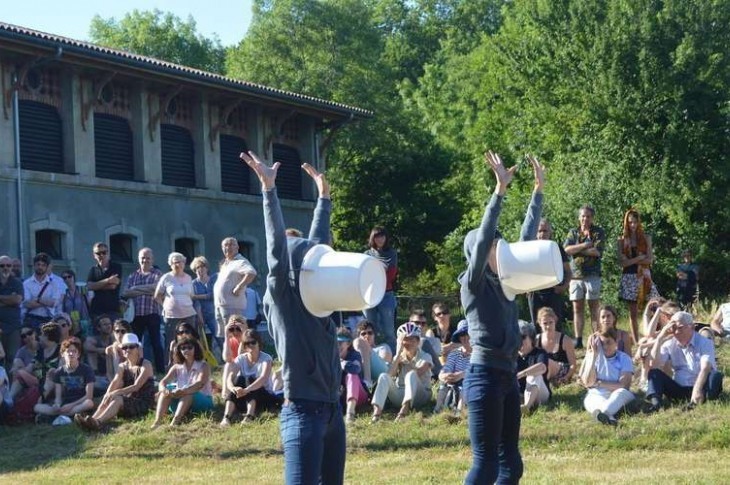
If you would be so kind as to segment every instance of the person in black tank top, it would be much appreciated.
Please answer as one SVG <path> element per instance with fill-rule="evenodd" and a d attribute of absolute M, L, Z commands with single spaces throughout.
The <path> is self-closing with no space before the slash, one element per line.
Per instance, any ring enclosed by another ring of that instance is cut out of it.
<path fill-rule="evenodd" d="M 572 338 L 565 338 L 565 335 L 555 330 L 558 319 L 554 311 L 549 307 L 543 307 L 538 312 L 538 322 L 542 329 L 542 333 L 536 339 L 536 346 L 545 350 L 549 357 L 548 374 L 548 379 L 551 384 L 556 387 L 570 382 L 577 368 L 574 344 Z"/>

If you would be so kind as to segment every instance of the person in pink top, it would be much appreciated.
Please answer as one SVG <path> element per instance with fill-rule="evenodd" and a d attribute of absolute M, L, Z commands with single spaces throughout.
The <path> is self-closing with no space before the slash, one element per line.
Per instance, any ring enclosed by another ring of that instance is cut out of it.
<path fill-rule="evenodd" d="M 169 410 L 175 414 L 169 426 L 175 426 L 181 424 L 182 420 L 189 411 L 196 413 L 213 410 L 213 404 L 210 368 L 204 359 L 203 350 L 198 340 L 187 336 L 176 343 L 174 353 L 174 364 L 165 376 L 159 383 L 159 389 L 155 419 L 151 427 L 158 428 Z"/>
<path fill-rule="evenodd" d="M 170 344 L 175 338 L 175 329 L 181 323 L 188 323 L 194 327 L 196 323 L 197 313 L 194 307 L 192 298 L 194 294 L 192 278 L 184 272 L 186 261 L 185 256 L 177 252 L 172 252 L 168 257 L 168 263 L 172 269 L 160 278 L 155 291 L 154 298 L 162 307 L 165 326 L 165 348 L 169 348 Z"/>

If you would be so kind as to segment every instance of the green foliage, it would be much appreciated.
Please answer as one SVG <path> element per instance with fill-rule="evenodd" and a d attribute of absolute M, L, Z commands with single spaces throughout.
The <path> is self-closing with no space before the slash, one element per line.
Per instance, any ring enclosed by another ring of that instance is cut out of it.
<path fill-rule="evenodd" d="M 164 13 L 156 9 L 152 11 L 140 11 L 135 9 L 118 21 L 114 18 L 104 19 L 98 15 L 92 19 L 90 29 L 90 39 L 94 43 L 168 61 L 174 63 L 220 74 L 225 73 L 225 50 L 217 38 L 209 39 L 197 33 L 195 20 L 191 17 L 184 21 L 171 13 Z"/>

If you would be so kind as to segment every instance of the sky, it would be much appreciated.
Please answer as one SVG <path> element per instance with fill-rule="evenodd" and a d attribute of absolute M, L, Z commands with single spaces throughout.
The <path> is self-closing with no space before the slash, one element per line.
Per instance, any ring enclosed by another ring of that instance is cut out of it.
<path fill-rule="evenodd" d="M 244 36 L 250 23 L 252 14 L 252 0 L 135 0 L 113 1 L 85 0 L 23 0 L 19 1 L 7 0 L 0 0 L 0 21 L 79 40 L 87 40 L 91 19 L 97 14 L 105 19 L 112 17 L 119 20 L 128 12 L 135 10 L 149 10 L 158 9 L 164 12 L 171 12 L 186 21 L 191 14 L 197 25 L 197 32 L 207 37 L 212 37 L 216 33 L 223 46 L 236 45 Z"/>

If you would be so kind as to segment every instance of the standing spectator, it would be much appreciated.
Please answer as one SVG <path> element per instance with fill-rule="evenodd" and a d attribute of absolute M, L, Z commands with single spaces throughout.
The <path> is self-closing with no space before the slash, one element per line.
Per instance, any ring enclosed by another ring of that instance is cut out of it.
<path fill-rule="evenodd" d="M 584 407 L 599 423 L 615 426 L 617 422 L 615 415 L 625 406 L 636 398 L 629 389 L 631 384 L 633 372 L 633 366 L 630 356 L 618 349 L 615 329 L 609 328 L 591 336 L 589 342 L 589 348 L 580 373 L 580 380 L 588 390 L 584 400 Z"/>
<path fill-rule="evenodd" d="M 76 285 L 76 274 L 71 270 L 66 270 L 60 275 L 66 285 L 63 297 L 61 303 L 61 311 L 65 312 L 71 317 L 74 329 L 80 332 L 83 337 L 89 336 L 90 330 L 90 314 L 87 296 L 87 288 Z"/>
<path fill-rule="evenodd" d="M 387 374 L 380 374 L 372 400 L 373 411 L 372 422 L 376 423 L 381 419 L 381 415 L 387 400 L 400 408 L 395 421 L 403 420 L 414 407 L 427 403 L 432 398 L 431 383 L 431 371 L 432 363 L 431 356 L 419 348 L 419 343 L 421 335 L 421 328 L 413 322 L 406 322 L 398 328 L 397 352 Z"/>
<path fill-rule="evenodd" d="M 261 314 L 262 306 L 262 301 L 258 291 L 250 286 L 247 286 L 246 291 L 246 295 L 247 305 L 244 314 L 248 327 L 255 330 L 258 322 L 259 316 Z"/>
<path fill-rule="evenodd" d="M 623 224 L 623 233 L 617 244 L 619 264 L 622 268 L 622 275 L 619 292 L 620 298 L 628 303 L 631 332 L 634 343 L 638 343 L 639 337 L 638 306 L 643 308 L 648 299 L 659 297 L 658 292 L 652 281 L 650 268 L 654 260 L 651 236 L 645 234 L 640 219 L 638 211 L 631 209 L 625 213 Z"/>
<path fill-rule="evenodd" d="M 175 330 L 179 324 L 186 323 L 192 327 L 196 326 L 197 314 L 194 307 L 192 298 L 194 294 L 192 278 L 184 271 L 186 260 L 185 256 L 177 252 L 171 252 L 168 257 L 168 261 L 171 271 L 164 274 L 160 279 L 154 294 L 155 300 L 163 307 L 163 318 L 165 325 L 165 345 L 167 349 L 175 339 Z"/>
<path fill-rule="evenodd" d="M 29 326 L 37 330 L 45 323 L 52 319 L 58 312 L 62 295 L 56 286 L 52 283 L 52 279 L 47 273 L 48 267 L 51 263 L 51 258 L 45 253 L 38 253 L 33 260 L 33 268 L 34 274 L 23 282 L 24 292 L 24 298 L 23 305 L 26 309 L 24 325 Z"/>
<path fill-rule="evenodd" d="M 14 276 L 22 281 L 23 279 L 22 263 L 20 259 L 16 258 L 15 257 L 12 261 L 12 269 Z"/>
<path fill-rule="evenodd" d="M 254 281 L 257 275 L 256 271 L 249 261 L 239 253 L 239 246 L 237 240 L 232 237 L 226 237 L 221 244 L 224 258 L 220 265 L 218 276 L 214 286 L 214 296 L 217 325 L 216 337 L 223 339 L 226 324 L 232 314 L 243 315 L 247 305 L 245 288 Z"/>
<path fill-rule="evenodd" d="M 699 266 L 693 262 L 693 257 L 691 249 L 686 249 L 682 251 L 682 262 L 676 267 L 676 275 L 677 279 L 676 288 L 677 300 L 683 309 L 687 310 L 692 308 L 693 303 L 697 301 L 699 284 Z"/>
<path fill-rule="evenodd" d="M 165 371 L 164 351 L 162 345 L 162 339 L 160 331 L 160 307 L 153 297 L 158 283 L 162 275 L 160 271 L 154 267 L 154 256 L 151 248 L 142 248 L 138 254 L 139 268 L 128 277 L 124 298 L 131 298 L 134 305 L 134 319 L 132 323 L 132 329 L 141 341 L 144 336 L 145 331 L 148 333 L 154 356 L 155 369 L 159 374 Z"/>
<path fill-rule="evenodd" d="M 573 258 L 571 263 L 572 277 L 570 284 L 570 299 L 573 304 L 573 318 L 575 335 L 576 339 L 575 344 L 576 349 L 583 348 L 582 337 L 584 326 L 585 299 L 588 303 L 593 333 L 598 329 L 598 315 L 600 303 L 601 283 L 601 261 L 605 245 L 605 234 L 602 228 L 593 224 L 595 210 L 589 205 L 583 205 L 579 211 L 579 227 L 571 229 L 564 243 L 565 252 Z"/>
<path fill-rule="evenodd" d="M 23 300 L 24 294 L 23 283 L 13 275 L 12 268 L 12 259 L 8 256 L 4 255 L 0 257 L 0 334 L 1 338 L 0 343 L 6 352 L 5 364 L 8 369 L 11 367 L 14 357 L 21 344 L 20 340 L 21 320 L 21 311 L 20 306 Z"/>
<path fill-rule="evenodd" d="M 541 328 L 537 324 L 537 313 L 540 308 L 545 307 L 549 307 L 553 309 L 558 319 L 558 328 L 561 329 L 565 320 L 564 311 L 563 294 L 570 284 L 571 278 L 571 272 L 570 259 L 562 246 L 559 246 L 561 257 L 563 264 L 563 280 L 556 286 L 531 292 L 527 295 L 531 321 L 536 327 L 536 331 L 539 332 Z M 546 218 L 542 218 L 539 223 L 537 234 L 537 240 L 552 240 L 553 236 L 553 230 L 551 224 Z"/>
<path fill-rule="evenodd" d="M 368 242 L 369 249 L 364 253 L 380 260 L 386 268 L 386 290 L 382 300 L 377 306 L 364 311 L 364 315 L 367 320 L 373 323 L 377 331 L 381 334 L 386 343 L 391 347 L 391 352 L 395 351 L 396 342 L 394 329 L 396 304 L 395 291 L 395 285 L 398 269 L 398 260 L 396 251 L 391 246 L 390 238 L 384 227 L 376 226 L 371 231 Z"/>
<path fill-rule="evenodd" d="M 661 409 L 664 396 L 673 399 L 689 400 L 690 407 L 700 404 L 707 399 L 712 400 L 717 399 L 722 391 L 723 374 L 717 370 L 713 342 L 694 331 L 694 322 L 691 314 L 680 310 L 672 316 L 668 324 L 659 332 L 651 351 L 652 370 L 649 370 L 647 396 L 651 403 L 650 412 Z M 673 374 L 671 378 L 663 369 L 670 369 Z"/>
<path fill-rule="evenodd" d="M 493 483 L 499 478 L 501 482 L 518 483 L 523 473 L 523 464 L 519 449 L 519 435 L 521 419 L 519 386 L 516 377 L 517 356 L 521 343 L 518 321 L 518 304 L 504 295 L 498 276 L 496 248 L 501 236 L 497 229 L 503 198 L 518 166 L 506 169 L 497 153 L 488 152 L 485 157 L 496 178 L 497 183 L 493 194 L 486 208 L 479 228 L 468 232 L 464 242 L 464 252 L 467 262 L 467 270 L 460 276 L 461 300 L 468 322 L 472 348 L 472 355 L 464 386 L 467 397 L 469 430 L 472 452 L 472 464 L 465 483 Z M 533 193 L 521 231 L 520 239 L 524 241 L 535 239 L 542 206 L 544 179 L 544 167 L 533 157 L 528 157 L 533 167 L 535 181 Z"/>
<path fill-rule="evenodd" d="M 102 242 L 98 242 L 93 245 L 93 255 L 97 264 L 90 269 L 87 278 L 87 289 L 94 292 L 94 296 L 91 302 L 90 312 L 93 320 L 101 314 L 106 314 L 113 318 L 117 318 L 121 315 L 119 311 L 120 305 L 120 286 L 122 275 L 122 270 L 121 265 L 110 260 L 108 245 Z"/>
<path fill-rule="evenodd" d="M 194 293 L 192 297 L 197 315 L 199 331 L 204 333 L 208 343 L 208 348 L 212 348 L 212 341 L 214 336 L 219 347 L 222 352 L 222 339 L 217 338 L 217 334 L 215 312 L 215 307 L 213 298 L 214 292 L 214 286 L 217 279 L 217 273 L 211 275 L 209 272 L 210 267 L 207 259 L 203 256 L 199 256 L 194 258 L 189 266 L 196 275 L 193 284 Z"/>
<path fill-rule="evenodd" d="M 343 483 L 344 477 L 346 442 L 344 424 L 339 403 L 339 391 L 341 372 L 334 324 L 330 318 L 318 318 L 305 309 L 301 296 L 297 271 L 301 266 L 305 256 L 315 245 L 329 242 L 331 209 L 330 188 L 325 176 L 307 163 L 301 166 L 314 182 L 319 195 L 313 216 L 308 239 L 286 236 L 284 222 L 276 187 L 276 177 L 280 162 L 268 167 L 252 152 L 242 153 L 241 157 L 256 174 L 261 184 L 267 247 L 266 251 L 269 270 L 266 280 L 267 286 L 264 302 L 264 311 L 282 366 L 285 402 L 280 415 L 280 426 L 285 465 L 285 482 L 290 483 Z"/>

